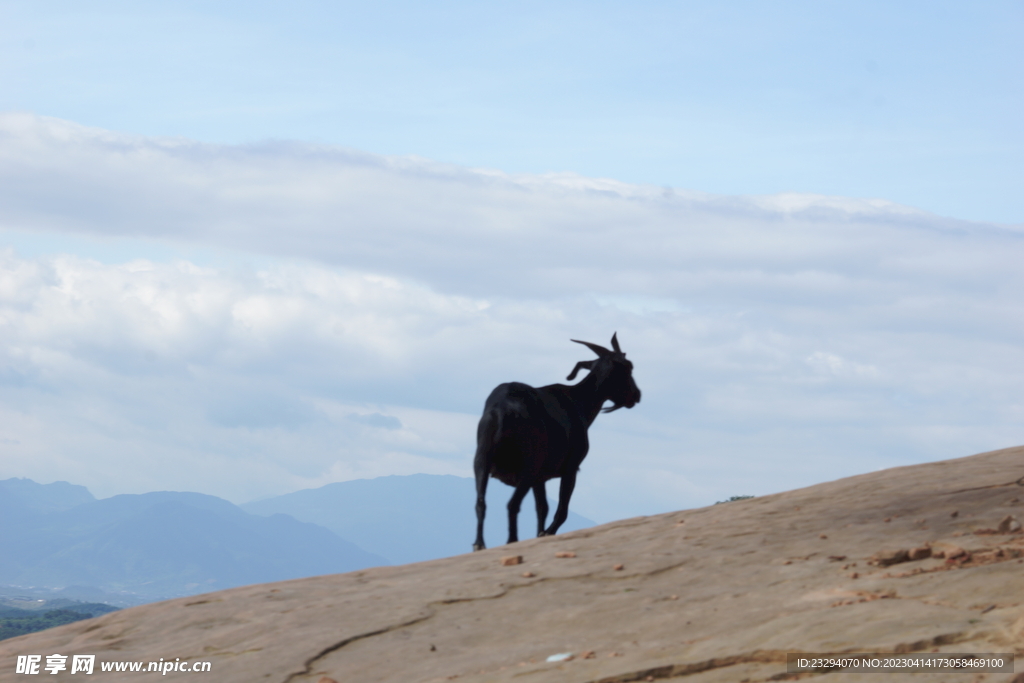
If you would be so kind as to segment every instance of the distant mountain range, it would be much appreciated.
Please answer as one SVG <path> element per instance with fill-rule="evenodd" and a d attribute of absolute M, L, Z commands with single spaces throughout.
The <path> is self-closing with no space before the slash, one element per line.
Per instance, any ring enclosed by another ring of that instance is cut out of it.
<path fill-rule="evenodd" d="M 234 586 L 346 571 L 389 563 L 386 559 L 368 553 L 322 527 L 282 515 L 264 517 L 248 514 L 229 502 L 212 496 L 194 493 L 160 492 L 95 500 L 85 488 L 61 482 L 44 486 L 23 478 L 0 481 L 0 584 L 30 587 L 90 586 L 111 593 L 128 593 L 153 599 L 198 593 Z"/>
<path fill-rule="evenodd" d="M 446 475 L 415 474 L 340 482 L 241 505 L 242 510 L 261 515 L 287 514 L 299 520 L 323 526 L 367 551 L 387 558 L 397 565 L 471 552 L 476 530 L 475 503 L 475 483 L 473 479 Z M 513 489 L 492 479 L 487 492 L 488 508 L 485 520 L 485 538 L 489 547 L 503 545 L 507 539 L 508 520 L 506 506 Z M 532 493 L 524 501 L 519 516 L 520 539 L 533 538 L 536 534 L 536 517 Z M 571 512 L 560 531 L 565 532 L 595 526 L 594 522 Z M 549 523 L 558 503 L 550 500 Z M 558 481 L 548 485 L 556 493 Z"/>
<path fill-rule="evenodd" d="M 348 571 L 386 564 L 421 561 L 470 551 L 475 531 L 473 479 L 435 475 L 409 475 L 338 483 L 238 506 L 214 496 L 184 492 L 157 492 L 96 500 L 86 488 L 64 482 L 42 485 L 27 479 L 0 480 L 0 584 L 35 590 L 65 588 L 67 596 L 123 595 L 122 604 L 199 593 L 236 586 Z M 512 490 L 495 482 L 489 488 L 488 545 L 501 545 L 507 537 L 506 501 Z M 532 498 L 527 499 L 520 514 L 521 538 L 533 537 L 536 527 Z M 563 531 L 593 526 L 591 521 L 571 513 Z"/>

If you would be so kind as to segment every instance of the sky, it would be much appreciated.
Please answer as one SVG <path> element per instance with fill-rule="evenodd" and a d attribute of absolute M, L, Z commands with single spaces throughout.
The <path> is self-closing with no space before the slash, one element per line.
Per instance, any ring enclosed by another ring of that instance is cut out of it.
<path fill-rule="evenodd" d="M 1024 137 L 1018 120 L 1024 91 L 1024 3 L 646 3 L 374 3 L 96 3 L 0 1 L 0 476 L 85 484 L 97 497 L 157 490 L 194 490 L 242 502 L 342 480 L 419 472 L 471 476 L 476 422 L 488 392 L 501 381 L 554 384 L 591 353 L 570 338 L 606 344 L 616 331 L 644 396 L 637 407 L 598 417 L 573 501 L 576 512 L 599 521 L 709 504 L 733 495 L 760 495 L 883 468 L 949 458 L 1024 443 L 1024 275 Z"/>

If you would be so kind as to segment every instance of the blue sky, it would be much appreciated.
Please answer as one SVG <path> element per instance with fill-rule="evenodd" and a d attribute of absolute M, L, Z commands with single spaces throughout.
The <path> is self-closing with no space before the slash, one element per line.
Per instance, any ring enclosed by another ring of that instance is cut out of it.
<path fill-rule="evenodd" d="M 1024 6 L 1019 1 L 978 3 L 932 2 L 438 3 L 215 2 L 0 2 L 0 109 L 28 111 L 116 131 L 227 143 L 292 140 L 328 143 L 381 154 L 416 155 L 438 161 L 515 173 L 564 172 L 723 194 L 812 193 L 886 199 L 951 217 L 1009 223 L 1024 223 L 1024 133 L 1018 121 L 1024 98 Z"/>
<path fill-rule="evenodd" d="M 882 3 L 472 4 L 346 6 L 335 3 L 0 3 L 0 475 L 85 484 L 98 496 L 166 489 L 207 492 L 238 502 L 349 479 L 420 472 L 469 476 L 478 410 L 498 382 L 558 383 L 588 353 L 569 338 L 606 344 L 615 330 L 635 366 L 642 404 L 599 417 L 573 502 L 578 512 L 597 521 L 703 505 L 735 495 L 768 493 L 877 469 L 1024 444 L 1024 302 L 1021 136 L 1022 4 Z"/>

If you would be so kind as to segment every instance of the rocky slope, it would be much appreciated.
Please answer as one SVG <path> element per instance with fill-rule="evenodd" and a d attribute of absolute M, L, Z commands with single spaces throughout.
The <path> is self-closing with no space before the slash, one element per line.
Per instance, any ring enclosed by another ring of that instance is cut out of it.
<path fill-rule="evenodd" d="M 100 673 L 100 663 L 111 661 L 210 661 L 214 680 L 247 682 L 446 681 L 603 682 L 669 679 L 689 682 L 785 680 L 786 652 L 1024 652 L 1024 537 L 1016 521 L 1024 519 L 1024 446 L 953 460 L 881 471 L 760 498 L 638 519 L 429 562 L 253 586 L 141 606 L 0 643 L 0 680 L 33 680 L 14 674 L 18 654 L 96 654 L 99 679 L 138 679 L 138 674 Z M 935 681 L 1024 681 L 1020 673 L 950 673 L 926 677 Z M 921 682 L 919 674 L 885 674 L 872 680 Z M 859 674 L 829 673 L 828 681 L 864 680 Z M 78 680 L 66 671 L 54 676 L 42 671 L 47 680 Z M 571 659 L 548 663 L 549 655 L 573 652 Z M 511 555 L 523 556 L 520 565 L 501 562 Z"/>

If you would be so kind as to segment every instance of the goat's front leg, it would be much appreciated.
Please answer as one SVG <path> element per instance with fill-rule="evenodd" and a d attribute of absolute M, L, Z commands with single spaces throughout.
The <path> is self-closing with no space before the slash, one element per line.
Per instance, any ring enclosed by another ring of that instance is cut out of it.
<path fill-rule="evenodd" d="M 569 505 L 570 500 L 574 489 L 576 477 L 576 471 L 563 475 L 560 482 L 559 499 L 557 508 L 551 524 L 545 532 L 545 535 L 555 535 L 560 526 L 564 523 L 567 518 Z"/>
<path fill-rule="evenodd" d="M 529 482 L 518 484 L 507 506 L 509 519 L 509 534 L 508 543 L 513 543 L 518 541 L 517 525 L 517 517 L 523 500 L 532 487 Z"/>
<path fill-rule="evenodd" d="M 537 517 L 538 538 L 545 535 L 544 529 L 549 508 L 546 496 L 546 486 L 543 480 L 533 486 L 533 493 L 535 501 Z"/>

